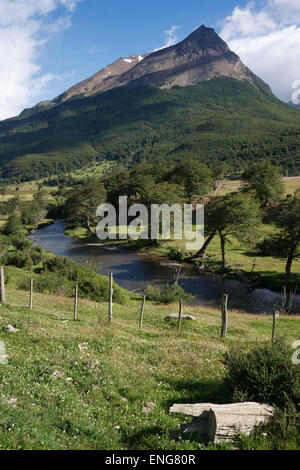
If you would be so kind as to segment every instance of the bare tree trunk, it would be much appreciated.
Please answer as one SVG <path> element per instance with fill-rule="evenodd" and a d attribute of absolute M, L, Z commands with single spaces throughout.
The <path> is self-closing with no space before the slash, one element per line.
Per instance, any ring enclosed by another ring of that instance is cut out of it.
<path fill-rule="evenodd" d="M 209 236 L 205 242 L 203 246 L 193 257 L 194 258 L 202 258 L 205 256 L 206 252 L 207 249 L 209 245 L 215 236 L 216 235 L 216 231 L 213 231 Z"/>
<path fill-rule="evenodd" d="M 225 271 L 226 265 L 226 260 L 225 249 L 226 239 L 224 235 L 220 233 L 221 246 L 222 258 L 222 267 Z"/>
<path fill-rule="evenodd" d="M 286 278 L 290 278 L 291 274 L 291 270 L 293 261 L 294 257 L 293 259 L 293 254 L 290 253 L 287 260 L 286 269 Z"/>
<path fill-rule="evenodd" d="M 91 227 L 90 222 L 88 217 L 87 222 L 86 224 L 88 229 L 91 234 L 95 235 L 96 233 L 96 231 Z"/>

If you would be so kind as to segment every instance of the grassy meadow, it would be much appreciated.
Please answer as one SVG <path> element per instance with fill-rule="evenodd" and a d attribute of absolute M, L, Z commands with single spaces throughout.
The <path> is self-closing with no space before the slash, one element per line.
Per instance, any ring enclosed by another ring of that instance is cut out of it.
<path fill-rule="evenodd" d="M 196 435 L 179 433 L 180 424 L 190 421 L 188 417 L 168 414 L 172 403 L 191 403 L 204 402 L 227 403 L 228 391 L 224 383 L 223 354 L 229 345 L 237 344 L 243 347 L 271 340 L 272 318 L 264 315 L 250 315 L 230 311 L 228 337 L 220 340 L 221 314 L 219 309 L 199 307 L 185 307 L 184 311 L 196 317 L 196 322 L 184 321 L 181 334 L 177 335 L 177 321 L 165 321 L 165 315 L 177 311 L 178 305 L 163 306 L 146 303 L 143 331 L 137 330 L 141 302 L 131 298 L 125 306 L 115 305 L 113 325 L 107 322 L 108 304 L 79 300 L 78 321 L 73 322 L 73 300 L 59 296 L 35 294 L 33 311 L 28 310 L 29 294 L 15 289 L 15 278 L 27 273 L 8 267 L 7 304 L 0 306 L 0 340 L 5 343 L 9 363 L 0 367 L 0 449 L 76 449 L 129 450 L 148 449 L 152 450 L 238 448 L 238 443 L 215 446 L 200 441 Z M 277 324 L 277 334 L 285 336 L 290 344 L 300 338 L 299 316 L 279 317 Z M 260 439 L 259 448 L 272 449 L 271 439 L 267 436 Z M 280 448 L 286 449 L 299 447 L 299 441 L 280 442 Z M 247 448 L 256 448 L 259 444 L 250 438 L 243 441 Z M 9 323 L 20 331 L 9 334 L 2 329 Z"/>

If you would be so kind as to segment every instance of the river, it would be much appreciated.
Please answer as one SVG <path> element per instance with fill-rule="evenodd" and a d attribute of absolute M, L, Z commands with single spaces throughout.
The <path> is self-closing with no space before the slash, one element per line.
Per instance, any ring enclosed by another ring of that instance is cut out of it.
<path fill-rule="evenodd" d="M 111 245 L 91 244 L 75 240 L 64 234 L 65 224 L 63 220 L 57 220 L 54 224 L 40 229 L 31 237 L 37 245 L 58 255 L 68 257 L 80 264 L 93 263 L 99 273 L 107 275 L 113 271 L 115 281 L 121 286 L 131 291 L 139 291 L 145 289 L 148 284 L 157 285 L 173 282 L 176 268 L 171 261 L 159 259 L 155 257 L 146 256 L 133 251 Z M 256 289 L 249 291 L 242 282 L 218 277 L 197 274 L 192 266 L 185 263 L 180 280 L 180 285 L 195 297 L 191 303 L 196 305 L 219 306 L 224 293 L 229 294 L 229 308 L 244 311 L 250 313 L 272 313 L 275 304 L 282 305 L 282 295 L 267 289 Z M 298 295 L 294 301 L 293 313 L 300 313 L 300 296 Z"/>

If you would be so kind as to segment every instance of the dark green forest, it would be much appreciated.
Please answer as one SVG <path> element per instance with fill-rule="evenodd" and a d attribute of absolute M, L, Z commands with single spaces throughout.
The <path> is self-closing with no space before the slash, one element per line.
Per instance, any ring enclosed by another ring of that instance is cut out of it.
<path fill-rule="evenodd" d="M 95 161 L 117 161 L 126 166 L 147 160 L 153 162 L 169 160 L 175 163 L 188 158 L 198 159 L 212 168 L 221 162 L 226 162 L 229 171 L 237 174 L 254 162 L 267 160 L 290 175 L 300 174 L 300 111 L 281 102 L 265 88 L 257 89 L 248 83 L 228 78 L 217 78 L 192 87 L 164 90 L 154 87 L 130 88 L 120 88 L 89 97 L 78 97 L 55 106 L 39 107 L 24 111 L 20 116 L 0 123 L 0 166 L 2 178 L 18 181 L 24 181 L 73 171 Z"/>

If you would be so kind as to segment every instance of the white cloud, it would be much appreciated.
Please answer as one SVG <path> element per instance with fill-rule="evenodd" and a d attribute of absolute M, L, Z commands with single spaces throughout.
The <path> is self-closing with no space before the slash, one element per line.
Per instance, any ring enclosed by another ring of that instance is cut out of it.
<path fill-rule="evenodd" d="M 71 14 L 80 0 L 0 0 L 0 119 L 5 119 L 14 116 L 31 103 L 39 100 L 41 92 L 50 81 L 56 79 L 62 80 L 63 76 L 54 75 L 50 73 L 41 75 L 41 68 L 38 63 L 39 50 L 51 36 L 55 32 L 69 26 Z M 58 12 L 59 6 L 62 10 L 59 15 L 51 15 Z"/>
<path fill-rule="evenodd" d="M 163 46 L 160 47 L 154 50 L 154 52 L 158 51 L 171 46 L 177 43 L 178 41 L 178 30 L 182 27 L 178 26 L 173 26 L 168 30 L 164 31 L 164 35 L 165 33 L 167 36 L 166 40 Z"/>
<path fill-rule="evenodd" d="M 268 6 L 273 9 L 276 14 L 281 20 L 283 22 L 287 23 L 291 22 L 295 22 L 300 23 L 300 4 L 299 0 L 269 0 Z"/>
<path fill-rule="evenodd" d="M 274 93 L 284 101 L 290 101 L 293 92 L 291 83 L 300 78 L 300 63 L 299 59 L 300 43 L 300 0 L 265 0 L 262 6 L 256 2 L 251 2 L 244 8 L 236 7 L 230 16 L 224 19 L 221 24 L 222 28 L 221 37 L 228 42 L 231 49 L 239 55 L 245 64 L 270 85 Z"/>

